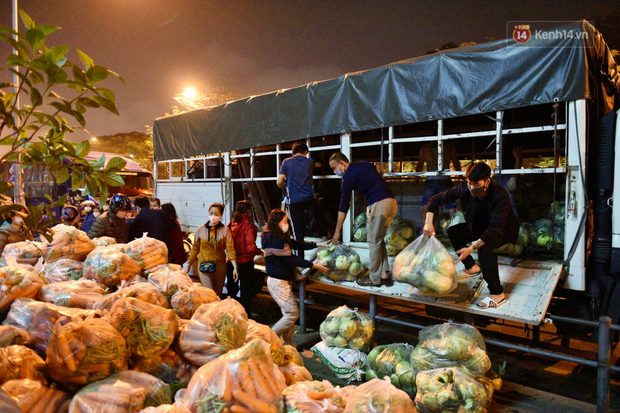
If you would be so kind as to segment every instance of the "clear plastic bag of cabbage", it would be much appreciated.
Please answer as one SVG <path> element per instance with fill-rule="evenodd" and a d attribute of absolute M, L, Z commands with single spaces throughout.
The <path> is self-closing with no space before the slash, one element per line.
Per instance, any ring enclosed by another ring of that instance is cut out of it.
<path fill-rule="evenodd" d="M 529 238 L 527 230 L 524 225 L 521 225 L 519 232 L 518 239 L 516 244 L 507 243 L 502 246 L 494 251 L 494 253 L 502 255 L 514 256 L 518 256 L 522 254 L 526 249 L 529 242 Z"/>
<path fill-rule="evenodd" d="M 367 221 L 367 217 L 365 212 L 361 212 L 355 219 L 353 225 L 353 240 L 356 242 L 367 242 L 367 231 L 366 227 Z"/>
<path fill-rule="evenodd" d="M 539 219 L 539 220 L 529 223 L 525 225 L 531 245 L 535 247 L 551 249 L 554 245 L 553 240 L 553 222 L 549 219 Z"/>
<path fill-rule="evenodd" d="M 418 411 L 426 413 L 445 412 L 486 412 L 485 407 L 489 401 L 486 389 L 482 384 L 473 379 L 454 368 L 442 368 L 418 372 L 416 377 L 417 393 L 414 400 L 415 406 Z"/>
<path fill-rule="evenodd" d="M 325 320 L 320 326 L 320 335 L 323 341 L 330 347 L 349 348 L 366 352 L 370 347 L 374 330 L 374 326 L 370 317 L 360 312 L 356 309 L 351 309 L 345 305 L 330 312 Z"/>
<path fill-rule="evenodd" d="M 366 267 L 360 262 L 359 254 L 349 246 L 342 244 L 332 245 L 328 248 L 320 249 L 317 254 L 318 260 L 330 269 L 329 273 L 323 274 L 335 281 L 354 281 L 366 271 Z"/>
<path fill-rule="evenodd" d="M 555 202 L 551 204 L 551 205 L 549 214 L 555 224 L 560 225 L 564 225 L 566 212 L 565 203 Z"/>
<path fill-rule="evenodd" d="M 393 343 L 393 344 L 377 346 L 369 353 L 367 361 L 367 368 L 365 376 L 366 381 L 378 378 L 388 377 L 393 385 L 398 388 L 405 391 L 410 397 L 414 398 L 416 393 L 415 382 L 415 374 L 410 362 L 410 356 L 414 347 L 406 343 Z"/>
<path fill-rule="evenodd" d="M 384 241 L 386 244 L 387 251 L 389 256 L 395 256 L 405 248 L 416 236 L 415 229 L 415 224 L 398 216 L 395 216 L 384 237 Z"/>
<path fill-rule="evenodd" d="M 454 367 L 473 378 L 482 378 L 491 367 L 491 362 L 486 352 L 486 348 L 483 337 L 475 327 L 465 324 L 446 323 L 427 327 L 419 332 L 419 341 L 411 355 L 411 363 L 416 372 L 438 368 Z"/>
<path fill-rule="evenodd" d="M 397 281 L 407 283 L 418 288 L 423 292 L 437 294 L 447 294 L 454 290 L 458 285 L 458 279 L 454 260 L 444 246 L 433 236 L 429 237 L 422 235 L 400 252 L 394 261 L 393 277 Z"/>

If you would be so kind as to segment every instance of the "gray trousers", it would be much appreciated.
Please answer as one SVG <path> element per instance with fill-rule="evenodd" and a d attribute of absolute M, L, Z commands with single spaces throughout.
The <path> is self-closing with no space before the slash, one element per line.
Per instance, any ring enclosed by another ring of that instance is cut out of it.
<path fill-rule="evenodd" d="M 389 272 L 390 270 L 387 251 L 384 239 L 387 229 L 396 215 L 398 208 L 397 201 L 393 198 L 386 198 L 367 207 L 367 223 L 366 227 L 367 231 L 367 239 L 369 247 L 369 259 L 370 279 L 375 283 L 380 282 L 382 272 Z"/>

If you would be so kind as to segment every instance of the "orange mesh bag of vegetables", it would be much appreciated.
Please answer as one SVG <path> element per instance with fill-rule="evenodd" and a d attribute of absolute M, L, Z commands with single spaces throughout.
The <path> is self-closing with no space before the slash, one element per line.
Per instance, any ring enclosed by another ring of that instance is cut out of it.
<path fill-rule="evenodd" d="M 90 239 L 86 233 L 74 227 L 63 224 L 58 224 L 50 230 L 53 238 L 51 242 L 45 239 L 41 242 L 45 260 L 49 263 L 65 258 L 82 261 L 86 258 L 88 254 L 96 248 L 95 243 Z"/>
<path fill-rule="evenodd" d="M 44 384 L 47 382 L 45 374 L 45 361 L 32 350 L 22 345 L 11 345 L 11 346 L 0 348 L 0 384 L 10 380 L 21 379 L 30 379 L 39 381 Z"/>
<path fill-rule="evenodd" d="M 190 319 L 198 308 L 203 304 L 207 304 L 220 300 L 216 293 L 211 289 L 205 287 L 197 283 L 193 283 L 191 287 L 183 285 L 173 294 L 171 300 L 170 300 L 172 307 L 179 317 L 186 319 Z"/>
<path fill-rule="evenodd" d="M 134 356 L 132 359 L 132 369 L 148 373 L 169 384 L 173 394 L 180 388 L 186 388 L 193 375 L 196 371 L 197 367 L 170 348 L 160 355 L 155 357 L 148 357 Z"/>
<path fill-rule="evenodd" d="M 115 287 L 119 285 L 122 280 L 126 280 L 136 275 L 140 275 L 142 271 L 141 266 L 129 256 L 112 245 L 108 247 L 100 247 L 90 253 L 86 259 L 84 266 L 84 278 L 90 279 L 109 287 Z"/>
<path fill-rule="evenodd" d="M 40 242 L 28 241 L 16 242 L 18 243 L 7 244 L 2 252 L 2 259 L 6 260 L 8 256 L 12 256 L 20 264 L 25 264 L 33 266 L 37 263 L 42 256 L 42 250 L 41 252 L 42 245 Z"/>
<path fill-rule="evenodd" d="M 168 250 L 165 243 L 154 238 L 153 239 L 145 235 L 144 236 L 128 243 L 126 246 L 125 251 L 129 256 L 139 263 L 143 270 L 147 271 L 160 265 L 167 264 L 168 262 Z"/>
<path fill-rule="evenodd" d="M 97 237 L 92 239 L 96 246 L 101 247 L 117 244 L 117 242 L 115 238 L 106 236 L 100 236 L 102 237 Z"/>
<path fill-rule="evenodd" d="M 301 356 L 296 348 L 290 345 L 284 345 L 284 363 L 292 362 L 300 366 L 304 367 L 304 363 L 302 358 L 301 357 Z"/>
<path fill-rule="evenodd" d="M 281 339 L 269 326 L 262 324 L 250 319 L 248 322 L 248 328 L 245 340 L 246 343 L 259 337 L 269 343 L 273 360 L 277 365 L 281 365 L 285 364 L 284 346 Z"/>
<path fill-rule="evenodd" d="M 0 268 L 0 315 L 8 311 L 12 303 L 19 298 L 35 298 L 41 288 L 46 282 L 43 274 L 32 267 L 24 266 L 17 264 L 14 261 L 7 266 Z M 9 262 L 13 260 L 11 256 Z"/>
<path fill-rule="evenodd" d="M 170 299 L 180 288 L 190 288 L 193 286 L 193 282 L 187 273 L 180 266 L 169 264 L 171 265 L 162 265 L 151 270 L 148 275 L 148 281 L 155 285 L 164 295 Z"/>
<path fill-rule="evenodd" d="M 173 342 L 178 328 L 179 320 L 174 311 L 141 301 L 135 298 L 125 297 L 115 302 L 109 311 L 111 324 L 123 335 L 132 354 L 147 357 L 155 357 L 166 351 Z"/>
<path fill-rule="evenodd" d="M 85 279 L 81 279 L 76 281 L 67 281 L 50 284 L 43 286 L 38 294 L 41 301 L 61 306 L 75 308 L 92 309 L 97 302 L 102 299 L 105 291 L 101 286 L 92 280 Z"/>
<path fill-rule="evenodd" d="M 321 381 L 301 381 L 287 387 L 283 392 L 284 402 L 285 400 L 286 411 L 304 413 L 342 413 L 346 404 L 346 400 L 338 390 L 340 388 L 335 388 L 328 380 Z"/>
<path fill-rule="evenodd" d="M 282 392 L 286 386 L 284 377 L 278 368 L 273 362 L 268 344 L 260 339 L 256 339 L 237 349 L 231 351 L 217 359 L 203 366 L 194 374 L 187 389 L 175 404 L 188 408 L 192 413 L 205 412 L 221 412 L 228 408 L 233 412 L 276 412 L 282 410 Z"/>
<path fill-rule="evenodd" d="M 70 259 L 61 259 L 48 264 L 46 265 L 45 272 L 45 276 L 49 283 L 54 283 L 81 279 L 83 275 L 84 264 L 83 262 Z"/>
<path fill-rule="evenodd" d="M 140 282 L 124 288 L 122 288 L 113 293 L 106 295 L 99 300 L 94 306 L 94 309 L 109 310 L 115 302 L 124 297 L 130 297 L 165 308 L 170 308 L 170 304 L 166 298 L 153 284 L 146 282 Z"/>
<path fill-rule="evenodd" d="M 19 379 L 5 382 L 1 387 L 17 404 L 20 409 L 23 413 L 66 413 L 71 399 L 71 395 L 63 391 L 58 389 L 53 385 L 48 387 L 39 381 L 28 379 Z"/>
<path fill-rule="evenodd" d="M 85 321 L 78 317 L 74 318 L 62 317 L 55 323 L 46 353 L 47 357 L 46 362 L 48 372 L 51 378 L 60 383 L 82 385 L 100 380 L 114 373 L 128 368 L 129 352 L 124 339 L 115 328 L 110 325 L 107 320 L 88 317 Z"/>
<path fill-rule="evenodd" d="M 291 362 L 282 365 L 278 367 L 284 376 L 287 386 L 303 381 L 312 381 L 313 379 L 311 373 L 304 367 Z"/>
<path fill-rule="evenodd" d="M 179 340 L 179 344 L 185 357 L 192 362 L 200 366 L 209 362 L 229 351 L 244 346 L 248 325 L 248 320 L 244 308 L 235 300 L 228 298 L 227 299 L 208 304 L 203 304 L 194 314 L 187 326 L 182 330 Z"/>

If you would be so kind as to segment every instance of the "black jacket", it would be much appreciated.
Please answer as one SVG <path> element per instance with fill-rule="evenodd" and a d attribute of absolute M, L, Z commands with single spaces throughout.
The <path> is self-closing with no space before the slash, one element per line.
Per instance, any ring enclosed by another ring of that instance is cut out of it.
<path fill-rule="evenodd" d="M 280 238 L 267 230 L 263 230 L 261 241 L 261 246 L 264 251 L 266 268 L 266 271 L 269 277 L 288 281 L 292 281 L 294 276 L 294 267 L 300 267 L 311 268 L 314 264 L 294 254 L 292 250 L 296 250 L 300 249 L 309 250 L 316 248 L 316 243 L 310 242 L 300 242 L 292 239 L 290 245 L 286 243 Z"/>
<path fill-rule="evenodd" d="M 140 211 L 129 227 L 129 233 L 128 242 L 141 237 L 142 237 L 144 233 L 147 233 L 149 237 L 157 239 L 165 242 L 166 224 L 164 219 L 162 210 L 155 209 L 151 209 L 148 207 L 140 208 Z"/>
<path fill-rule="evenodd" d="M 432 197 L 428 203 L 428 212 L 437 213 L 440 206 L 446 203 L 450 203 L 460 199 L 466 222 L 476 237 L 478 232 L 482 232 L 479 238 L 486 244 L 492 242 L 497 245 L 502 245 L 507 242 L 516 243 L 519 232 L 520 222 L 513 209 L 508 192 L 498 184 L 491 182 L 487 191 L 487 195 L 482 202 L 487 203 L 487 209 L 490 214 L 490 222 L 486 229 L 476 231 L 473 227 L 473 223 L 476 212 L 476 203 L 474 198 L 468 188 L 466 183 L 462 183 Z"/>

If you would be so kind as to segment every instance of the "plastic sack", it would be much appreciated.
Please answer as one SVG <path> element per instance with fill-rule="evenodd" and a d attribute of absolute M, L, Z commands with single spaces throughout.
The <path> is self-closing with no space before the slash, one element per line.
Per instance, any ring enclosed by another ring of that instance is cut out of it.
<path fill-rule="evenodd" d="M 48 372 L 51 378 L 60 383 L 68 384 L 83 385 L 97 381 L 107 377 L 114 373 L 128 368 L 129 352 L 124 339 L 115 328 L 110 325 L 107 320 L 88 317 L 85 321 L 77 317 L 72 319 L 63 317 L 56 322 L 46 351 Z"/>
<path fill-rule="evenodd" d="M 45 362 L 42 358 L 38 356 L 36 352 L 22 345 L 11 345 L 11 346 L 0 348 L 0 384 L 10 380 L 23 379 L 30 379 L 39 381 L 44 384 L 47 382 L 45 372 Z"/>
<path fill-rule="evenodd" d="M 304 363 L 302 358 L 296 348 L 290 345 L 284 345 L 284 363 L 287 363 L 292 362 L 300 366 L 304 367 Z"/>
<path fill-rule="evenodd" d="M 356 242 L 367 242 L 367 230 L 366 226 L 367 222 L 367 216 L 365 212 L 361 212 L 354 220 L 353 227 L 352 235 L 353 233 L 353 240 Z"/>
<path fill-rule="evenodd" d="M 37 263 L 42 256 L 41 247 L 42 249 L 42 244 L 38 242 L 28 241 L 24 241 L 5 245 L 1 258 L 5 261 L 8 256 L 13 256 L 18 264 L 25 264 L 33 266 L 37 264 Z"/>
<path fill-rule="evenodd" d="M 168 250 L 165 243 L 156 239 L 144 235 L 144 236 L 128 243 L 125 249 L 126 254 L 139 263 L 143 270 L 149 270 L 158 266 L 163 265 L 168 263 Z"/>
<path fill-rule="evenodd" d="M 369 412 L 400 413 L 415 413 L 415 407 L 410 397 L 403 391 L 392 385 L 389 379 L 374 379 L 359 386 L 351 392 L 347 400 L 344 413 L 365 413 Z"/>
<path fill-rule="evenodd" d="M 124 297 L 115 302 L 109 311 L 110 322 L 121 334 L 127 340 L 127 345 L 132 354 L 147 357 L 154 357 L 160 355 L 168 349 L 174 340 L 178 327 L 178 318 L 172 310 L 153 305 L 131 297 Z"/>
<path fill-rule="evenodd" d="M 23 298 L 35 298 L 41 288 L 46 282 L 42 274 L 32 268 L 13 263 L 8 266 L 0 268 L 0 314 L 5 313 L 16 299 Z M 9 262 L 14 258 L 11 256 Z"/>
<path fill-rule="evenodd" d="M 86 259 L 84 265 L 84 278 L 92 280 L 109 287 L 115 287 L 119 285 L 122 280 L 126 280 L 136 275 L 140 275 L 142 271 L 141 266 L 128 255 L 119 251 L 114 245 L 107 247 L 100 247 L 90 253 Z"/>
<path fill-rule="evenodd" d="M 93 307 L 94 309 L 109 310 L 115 302 L 124 297 L 132 297 L 144 302 L 159 306 L 165 308 L 170 308 L 168 300 L 153 284 L 146 282 L 142 282 L 117 290 L 116 292 L 103 296 Z"/>
<path fill-rule="evenodd" d="M 45 238 L 42 242 L 42 249 L 44 253 L 45 260 L 49 263 L 65 258 L 81 261 L 85 259 L 88 254 L 96 248 L 95 243 L 90 239 L 86 233 L 72 226 L 62 224 L 58 224 L 50 230 L 54 239 L 49 243 Z"/>
<path fill-rule="evenodd" d="M 376 377 L 382 379 L 387 376 L 393 385 L 400 389 L 405 391 L 410 397 L 414 398 L 416 393 L 415 382 L 415 373 L 411 366 L 410 359 L 414 347 L 405 343 L 393 343 L 393 344 L 377 346 L 368 354 L 368 368 L 365 375 L 366 382 Z"/>
<path fill-rule="evenodd" d="M 442 412 L 474 412 L 479 413 L 486 412 L 485 406 L 488 402 L 487 394 L 484 386 L 473 379 L 454 368 L 444 368 L 419 372 L 416 378 L 416 382 L 418 390 L 415 399 L 415 405 L 418 411 L 426 413 Z"/>
<path fill-rule="evenodd" d="M 458 279 L 454 260 L 444 246 L 433 236 L 429 237 L 422 235 L 409 245 L 395 258 L 394 263 L 393 276 L 396 281 L 407 283 L 426 293 L 443 294 L 447 294 L 454 290 L 458 285 Z"/>
<path fill-rule="evenodd" d="M 171 306 L 178 316 L 184 319 L 190 319 L 198 308 L 203 304 L 206 304 L 221 300 L 213 290 L 194 282 L 190 287 L 183 285 L 173 294 L 170 300 Z"/>
<path fill-rule="evenodd" d="M 179 340 L 179 345 L 187 359 L 200 366 L 208 363 L 228 351 L 239 348 L 244 345 L 248 327 L 248 319 L 243 306 L 231 298 L 208 304 L 204 304 L 195 312 L 190 321 L 182 331 Z"/>
<path fill-rule="evenodd" d="M 187 389 L 176 404 L 184 406 L 193 412 L 214 412 L 221 411 L 227 407 L 234 411 L 238 411 L 233 406 L 240 406 L 251 412 L 277 412 L 281 408 L 282 400 L 282 392 L 286 387 L 284 377 L 276 365 L 272 361 L 268 344 L 260 339 L 256 339 L 237 349 L 231 351 L 217 359 L 201 367 L 194 375 Z"/>
<path fill-rule="evenodd" d="M 284 346 L 280 337 L 267 325 L 262 324 L 250 319 L 248 322 L 248 326 L 245 341 L 247 343 L 257 338 L 263 339 L 265 341 L 270 345 L 271 355 L 274 362 L 278 365 L 283 365 L 285 362 Z"/>
<path fill-rule="evenodd" d="M 165 405 L 160 405 L 156 407 L 148 407 L 144 409 L 140 410 L 140 413 L 192 413 L 188 409 L 182 406 L 171 405 L 169 404 L 163 404 Z"/>
<path fill-rule="evenodd" d="M 71 395 L 52 386 L 49 387 L 38 381 L 29 379 L 21 379 L 17 380 L 11 380 L 4 383 L 1 387 L 17 404 L 20 409 L 23 413 L 52 412 L 57 413 L 66 412 L 71 399 Z"/>
<path fill-rule="evenodd" d="M 171 349 L 169 349 L 160 355 L 155 357 L 148 357 L 134 356 L 132 359 L 132 369 L 148 373 L 169 384 L 173 395 L 179 388 L 186 388 L 197 368 L 182 356 Z"/>
<path fill-rule="evenodd" d="M 164 295 L 170 299 L 181 288 L 189 288 L 193 287 L 193 282 L 187 273 L 181 268 L 179 270 L 178 266 L 168 265 L 163 265 L 153 269 L 148 276 L 148 281 L 155 285 Z"/>
<path fill-rule="evenodd" d="M 337 245 L 332 245 L 327 248 L 319 249 L 317 255 L 318 261 L 328 267 L 330 271 L 324 275 L 335 281 L 355 281 L 359 275 L 363 273 L 366 269 L 360 262 L 359 254 L 350 247 L 342 243 Z"/>
<path fill-rule="evenodd" d="M 491 362 L 486 352 L 486 348 L 483 337 L 476 328 L 466 324 L 457 324 L 446 323 L 427 327 L 420 331 L 418 343 L 411 355 L 411 362 L 416 372 L 438 368 L 454 367 L 473 378 L 482 378 L 491 367 Z"/>
<path fill-rule="evenodd" d="M 396 216 L 388 228 L 384 237 L 384 241 L 386 245 L 387 252 L 389 256 L 395 256 L 407 246 L 415 237 L 415 224 L 398 216 Z"/>
<path fill-rule="evenodd" d="M 26 330 L 14 326 L 6 325 L 0 325 L 0 347 L 4 347 L 12 345 L 24 345 L 30 343 L 30 336 Z"/>
<path fill-rule="evenodd" d="M 39 292 L 39 297 L 41 301 L 54 304 L 60 306 L 75 308 L 92 309 L 97 302 L 102 299 L 105 291 L 101 286 L 92 280 L 81 279 L 76 281 L 67 281 L 44 285 Z"/>
<path fill-rule="evenodd" d="M 49 283 L 54 283 L 75 280 L 79 280 L 83 275 L 84 264 L 83 262 L 70 259 L 61 259 L 46 265 L 45 276 Z"/>
<path fill-rule="evenodd" d="M 106 236 L 102 236 L 100 237 L 94 238 L 92 239 L 95 244 L 99 247 L 103 247 L 115 244 L 117 244 L 117 242 L 115 238 Z"/>
<path fill-rule="evenodd" d="M 346 348 L 363 351 L 368 351 L 372 343 L 372 339 L 374 332 L 374 326 L 370 317 L 360 312 L 356 309 L 351 309 L 345 305 L 330 312 L 323 323 L 320 326 L 320 336 L 327 346 L 333 347 Z"/>
<path fill-rule="evenodd" d="M 362 380 L 364 376 L 367 364 L 367 355 L 359 350 L 347 349 L 327 346 L 322 340 L 311 348 L 311 349 L 336 377 L 347 380 L 349 382 Z"/>
<path fill-rule="evenodd" d="M 288 387 L 283 391 L 283 395 L 287 412 L 306 413 L 342 413 L 346 404 L 346 398 L 344 398 L 337 387 L 336 388 L 327 380 L 321 381 L 306 381 L 298 382 Z"/>
<path fill-rule="evenodd" d="M 52 332 L 55 323 L 61 316 L 86 318 L 91 315 L 95 315 L 96 311 L 81 309 L 64 307 L 32 300 L 33 299 L 18 299 L 12 305 L 3 324 L 15 326 L 27 331 L 30 336 L 30 341 L 29 345 L 33 347 L 41 357 L 45 357 L 46 351 Z"/>
<path fill-rule="evenodd" d="M 540 219 L 530 223 L 526 223 L 525 227 L 528 233 L 529 240 L 531 245 L 538 248 L 542 248 L 551 249 L 553 246 L 553 222 L 549 219 Z"/>
<path fill-rule="evenodd" d="M 169 386 L 157 378 L 146 373 L 130 370 L 126 370 L 115 374 L 103 380 L 95 382 L 81 389 L 74 397 L 70 404 L 69 413 L 95 413 L 130 413 L 137 412 L 146 407 L 164 404 L 170 404 L 172 400 Z"/>
<path fill-rule="evenodd" d="M 521 225 L 519 231 L 518 240 L 516 244 L 510 243 L 505 244 L 499 248 L 495 249 L 493 252 L 500 255 L 517 256 L 521 255 L 526 249 L 528 245 L 529 241 L 529 237 L 526 229 L 524 225 Z"/>
<path fill-rule="evenodd" d="M 136 275 L 126 280 L 121 281 L 121 283 L 118 287 L 117 286 L 118 290 L 129 287 L 133 285 L 142 283 L 146 283 L 148 282 L 147 278 L 144 277 L 140 275 Z"/>
<path fill-rule="evenodd" d="M 298 382 L 307 381 L 312 381 L 313 379 L 311 373 L 304 367 L 291 362 L 278 366 L 285 379 L 286 386 L 289 386 Z"/>

